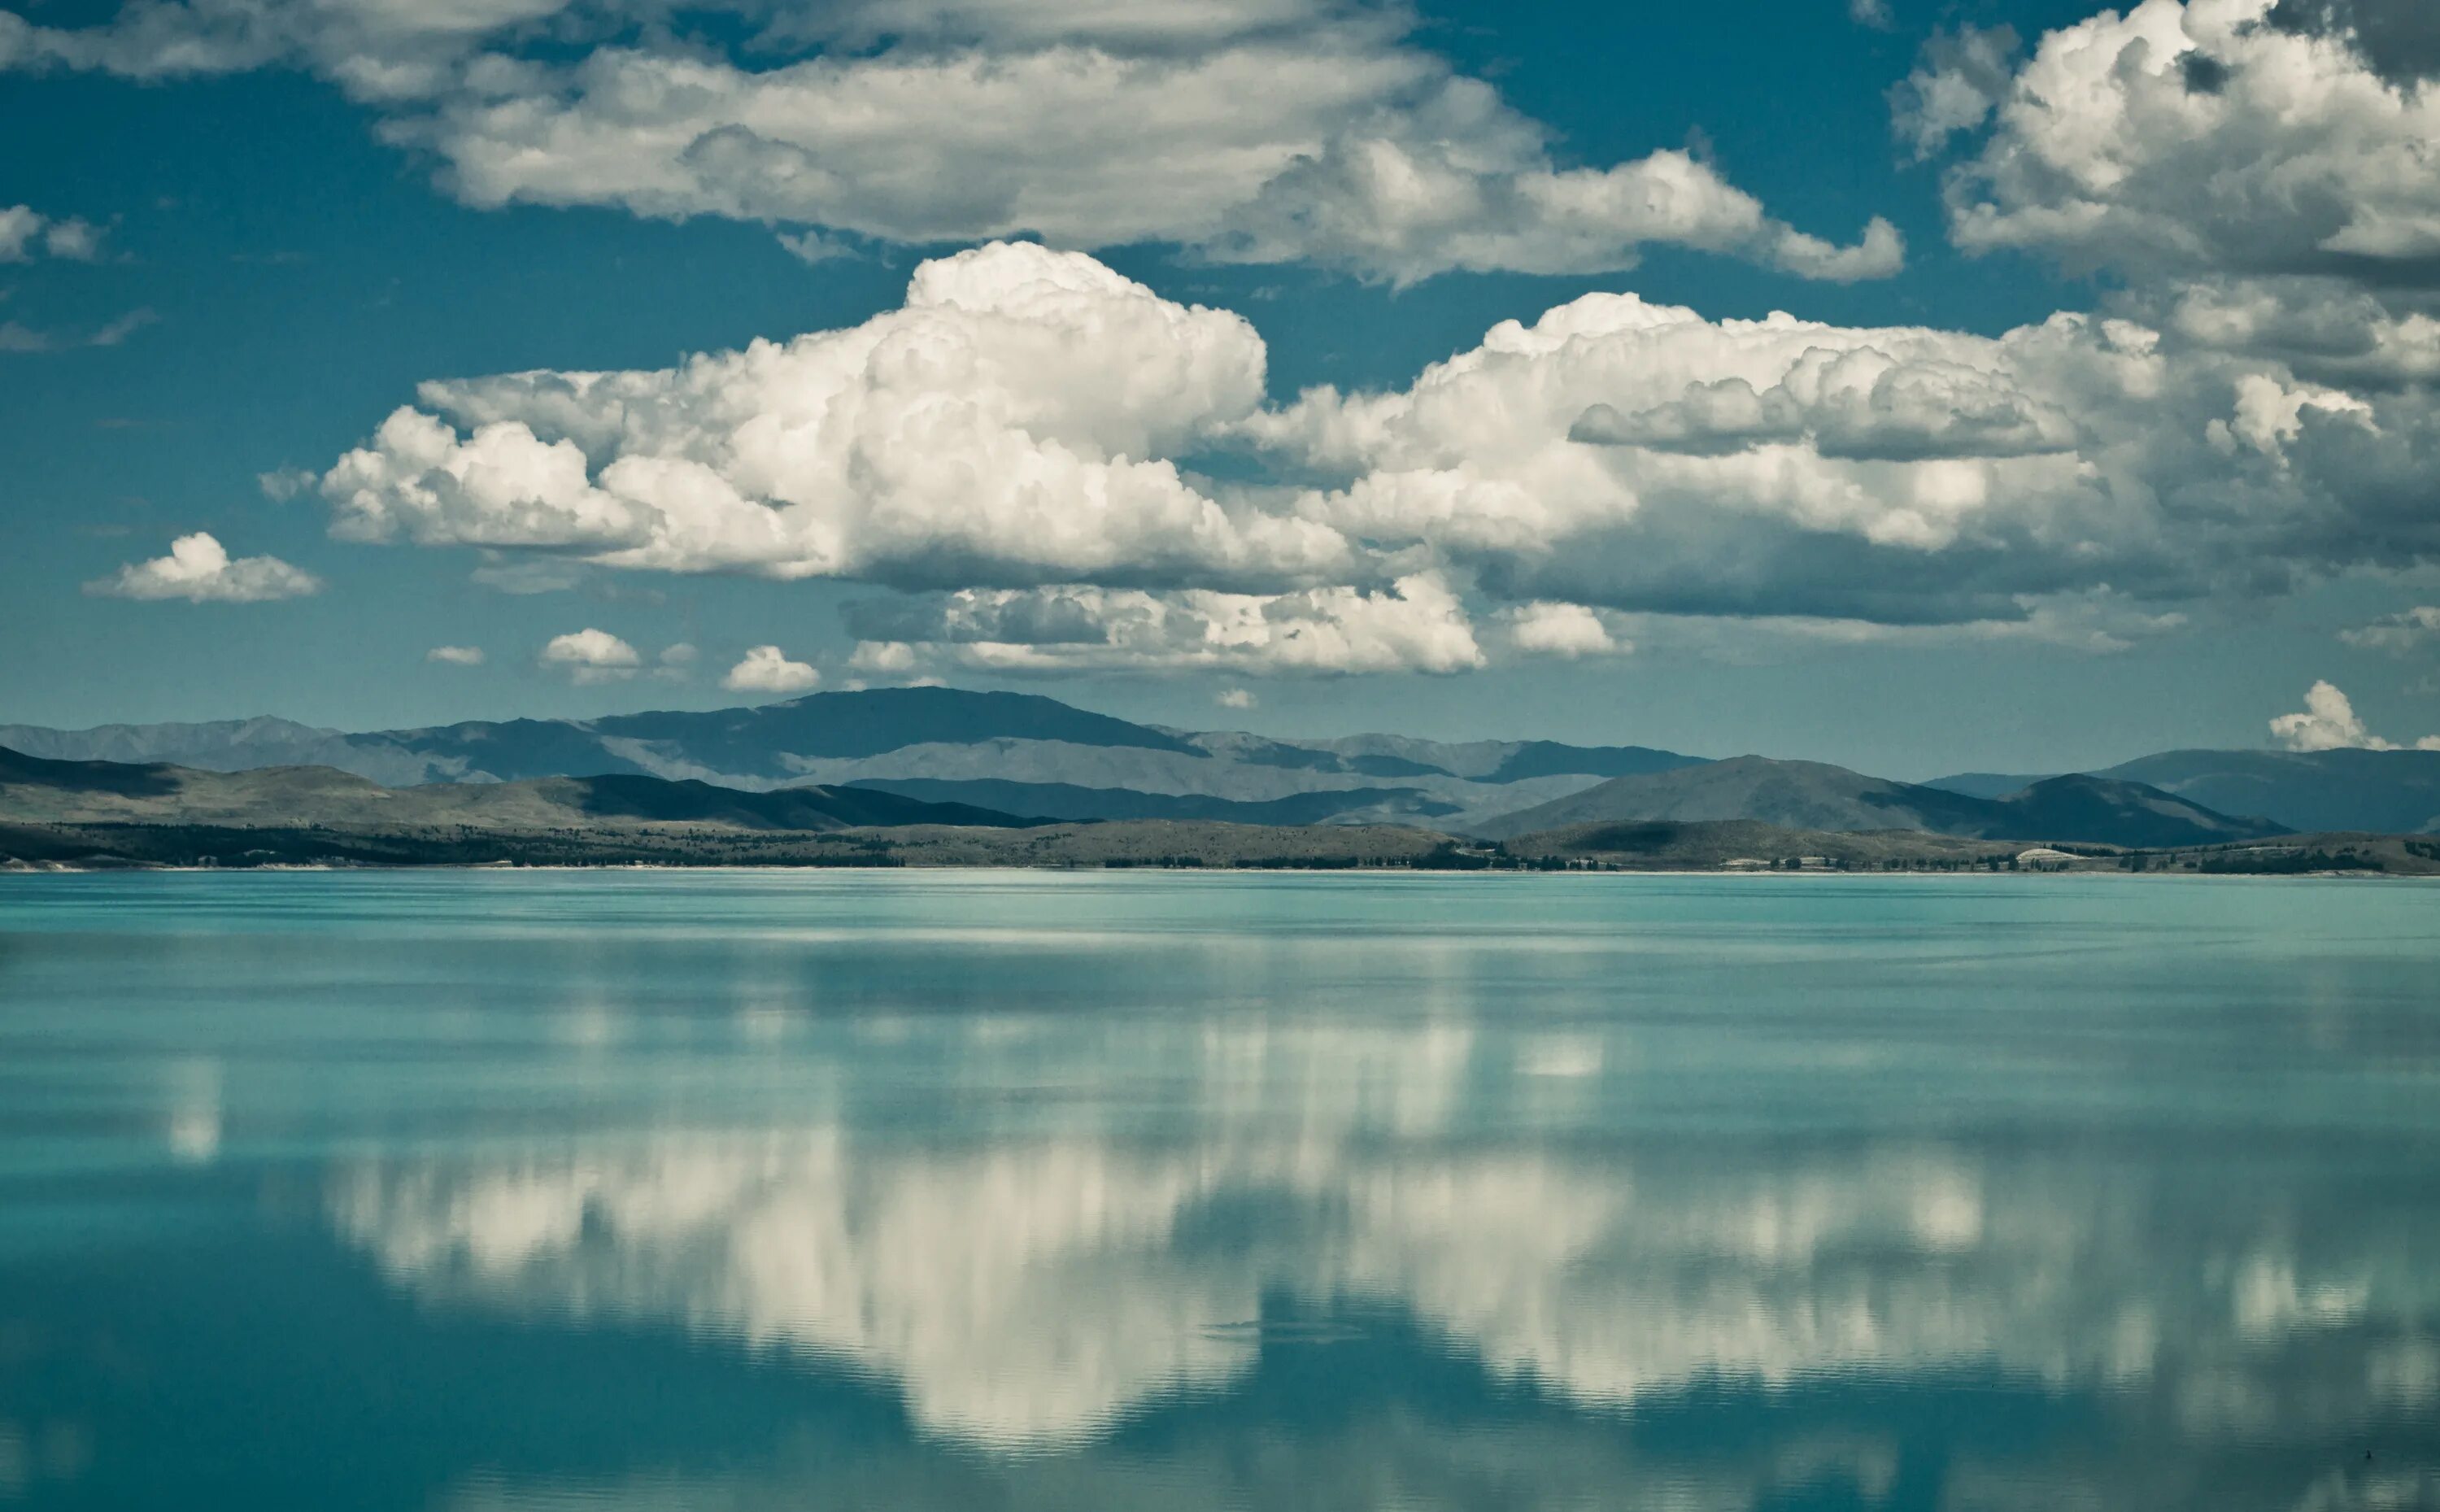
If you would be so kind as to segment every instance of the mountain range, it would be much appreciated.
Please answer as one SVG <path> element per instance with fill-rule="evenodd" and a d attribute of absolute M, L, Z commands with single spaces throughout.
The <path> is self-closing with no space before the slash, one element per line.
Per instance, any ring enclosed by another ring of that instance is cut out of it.
<path fill-rule="evenodd" d="M 626 825 L 703 825 L 727 829 L 823 833 L 857 827 L 924 825 L 1021 827 L 1034 820 L 962 803 L 927 802 L 875 789 L 810 785 L 755 793 L 690 780 L 671 781 L 627 774 L 547 778 L 495 783 L 437 783 L 397 789 L 326 766 L 277 766 L 219 773 L 170 765 L 48 760 L 0 747 L 0 822 L 88 825 L 179 824 L 254 827 L 543 832 Z"/>
<path fill-rule="evenodd" d="M 1753 820 L 1818 831 L 1912 830 L 1947 835 L 2175 845 L 2296 831 L 2440 832 L 2440 751 L 2178 751 L 2061 778 L 1965 773 L 1920 784 L 1888 782 L 1820 764 L 1741 757 L 1720 762 L 1642 746 L 1585 747 L 1537 740 L 1441 742 L 1386 733 L 1301 740 L 1139 724 L 1032 694 L 911 688 L 821 693 L 753 708 L 655 711 L 582 721 L 520 719 L 353 733 L 268 718 L 193 724 L 123 725 L 79 730 L 0 725 L 0 746 L 41 759 L 168 765 L 225 773 L 281 766 L 324 766 L 390 789 L 522 783 L 551 779 L 655 779 L 748 794 L 847 790 L 1042 819 L 1394 824 L 1497 837 L 1581 822 L 1631 819 Z"/>
<path fill-rule="evenodd" d="M 655 711 L 585 721 L 525 719 L 352 733 L 265 718 L 201 724 L 126 725 L 74 731 L 0 725 L 0 746 L 45 759 L 161 763 L 224 772 L 284 765 L 332 766 L 389 786 L 522 781 L 554 776 L 646 775 L 759 791 L 809 783 L 875 785 L 923 798 L 1074 819 L 1171 818 L 1265 822 L 1400 822 L 1452 829 L 1618 776 L 1697 765 L 1699 758 L 1639 747 L 1583 747 L 1545 741 L 1436 742 L 1386 734 L 1299 742 L 1236 732 L 1198 732 L 1136 724 L 1032 694 L 912 688 L 815 694 L 764 706 L 705 711 Z"/>

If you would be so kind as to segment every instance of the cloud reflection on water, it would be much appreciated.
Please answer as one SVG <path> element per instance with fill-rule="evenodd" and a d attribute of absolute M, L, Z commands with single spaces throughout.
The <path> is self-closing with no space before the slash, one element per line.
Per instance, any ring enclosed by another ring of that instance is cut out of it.
<path fill-rule="evenodd" d="M 2116 1430 L 2180 1461 L 2231 1449 L 2351 1443 L 2364 1424 L 2428 1419 L 2440 1399 L 2440 1213 L 2410 1199 L 2383 1205 L 2277 1167 L 2234 1175 L 2193 1148 L 2050 1149 L 1919 1140 L 1823 1143 L 1595 1138 L 1576 1125 L 1543 1139 L 1470 1131 L 1461 1110 L 1491 1080 L 1598 1099 L 1619 1056 L 1571 1041 L 1566 1078 L 1546 1074 L 1557 1053 L 1529 1037 L 1441 1026 L 1283 1030 L 1213 1022 L 1173 1036 L 1205 1083 L 1204 1111 L 1170 1137 L 1065 1130 L 918 1140 L 831 1112 L 794 1128 L 648 1130 L 482 1155 L 367 1159 L 333 1177 L 327 1201 L 335 1228 L 419 1295 L 583 1323 L 676 1324 L 704 1339 L 883 1382 L 925 1432 L 989 1452 L 1075 1450 L 1139 1418 L 1237 1387 L 1262 1358 L 1265 1319 L 1397 1316 L 1497 1384 L 1598 1416 L 1720 1388 L 1770 1395 L 1831 1383 L 2001 1377 L 2031 1392 L 2108 1401 Z M 2412 1464 L 2382 1468 L 2405 1502 L 2327 1500 L 2321 1506 L 2428 1505 Z M 1732 1494 L 1686 1505 L 1748 1505 L 1759 1483 L 1739 1477 Z M 2039 1504 L 1994 1494 L 1961 1504 Z"/>

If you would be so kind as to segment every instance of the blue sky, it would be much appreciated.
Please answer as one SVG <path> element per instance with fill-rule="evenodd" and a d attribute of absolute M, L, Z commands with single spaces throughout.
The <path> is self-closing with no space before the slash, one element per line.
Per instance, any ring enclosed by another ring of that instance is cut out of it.
<path fill-rule="evenodd" d="M 64 725 L 270 713 L 351 728 L 690 706 L 916 677 L 1035 690 L 1137 718 L 1306 734 L 1376 728 L 1815 756 L 1897 775 L 2097 765 L 2172 746 L 2255 746 L 2323 679 L 2353 702 L 2289 741 L 2407 743 L 2440 730 L 2440 513 L 2433 497 L 2440 185 L 2412 171 L 2440 118 L 2420 80 L 2433 50 L 2411 6 L 2159 0 L 2125 17 L 2071 5 L 1513 7 L 868 0 L 840 5 L 213 0 L 121 8 L 47 2 L 0 10 L 0 721 Z M 635 374 L 611 384 L 420 385 L 522 372 Z"/>

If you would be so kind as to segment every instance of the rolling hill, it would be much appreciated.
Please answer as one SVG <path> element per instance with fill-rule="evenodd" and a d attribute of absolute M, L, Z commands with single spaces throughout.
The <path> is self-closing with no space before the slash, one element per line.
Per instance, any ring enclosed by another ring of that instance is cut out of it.
<path fill-rule="evenodd" d="M 0 823 L 216 825 L 392 831 L 451 829 L 541 831 L 666 826 L 705 826 L 746 830 L 820 832 L 865 826 L 940 825 L 1018 827 L 1036 821 L 964 803 L 938 803 L 872 789 L 805 786 L 755 794 L 702 783 L 624 775 L 394 788 L 328 767 L 290 766 L 222 774 L 166 765 L 49 761 L 0 747 Z"/>
<path fill-rule="evenodd" d="M 2186 750 L 2159 753 L 2105 769 L 2096 776 L 2144 783 L 2219 811 L 2262 814 L 2294 830 L 2427 834 L 2440 832 L 2440 751 L 2339 749 L 2315 752 Z M 2038 779 L 1990 773 L 1968 773 L 1937 779 L 1929 785 L 1969 795 L 1996 797 L 2021 788 Z"/>
<path fill-rule="evenodd" d="M 2285 833 L 2284 827 L 2263 820 L 2232 818 L 2142 784 L 2079 776 L 2046 780 L 1999 800 L 1875 778 L 1828 765 L 1748 756 L 1664 773 L 1618 778 L 1578 793 L 1468 826 L 1471 832 L 1496 840 L 1589 823 L 1638 820 L 1690 822 L 1744 821 L 1803 831 L 1855 833 L 1904 830 L 1971 838 L 2072 841 L 2136 846 L 2177 845 L 2252 838 Z"/>

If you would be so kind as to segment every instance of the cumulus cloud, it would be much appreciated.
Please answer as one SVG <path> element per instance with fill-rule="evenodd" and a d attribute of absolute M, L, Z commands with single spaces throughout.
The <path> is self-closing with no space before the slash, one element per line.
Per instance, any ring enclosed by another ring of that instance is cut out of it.
<path fill-rule="evenodd" d="M 38 253 L 71 261 L 94 261 L 99 258 L 102 231 L 91 223 L 78 217 L 51 218 L 35 210 L 29 206 L 0 207 L 0 263 L 31 261 Z"/>
<path fill-rule="evenodd" d="M 1503 617 L 1511 643 L 1522 653 L 1571 659 L 1587 656 L 1619 653 L 1633 649 L 1630 644 L 1617 640 L 1595 611 L 1575 603 L 1538 602 L 1505 610 Z"/>
<path fill-rule="evenodd" d="M 1048 674 L 1110 670 L 1221 670 L 1266 676 L 1393 672 L 1453 673 L 1476 669 L 1485 660 L 1463 603 L 1439 576 L 1418 572 L 1378 591 L 1337 585 L 1268 596 L 1193 590 L 1159 593 L 1073 585 L 1028 590 L 968 589 L 912 603 L 858 605 L 851 612 L 850 628 L 869 639 L 858 649 L 858 666 L 889 671 L 882 662 L 926 660 L 999 674 Z"/>
<path fill-rule="evenodd" d="M 1220 707 L 1235 711 L 1246 711 L 1257 707 L 1259 700 L 1253 693 L 1242 687 L 1232 687 L 1222 690 L 1215 696 L 1214 702 Z"/>
<path fill-rule="evenodd" d="M 1531 605 L 1626 612 L 1855 627 L 1960 626 L 2113 650 L 2170 624 L 2198 599 L 2269 595 L 2334 570 L 2403 567 L 2440 554 L 2427 480 L 2440 466 L 2440 410 L 2426 391 L 2316 381 L 2284 361 L 2122 316 L 2062 315 L 1992 337 L 1926 327 L 1843 327 L 1787 315 L 1723 321 L 1628 295 L 1592 294 L 1490 333 L 1399 389 L 1312 389 L 1284 406 L 1265 404 L 1263 339 L 1236 314 L 1167 300 L 1085 255 L 1000 243 L 920 265 L 903 305 L 855 327 L 691 358 L 664 371 L 522 373 L 430 384 L 320 479 L 340 537 L 480 548 L 509 564 L 853 579 L 937 596 L 906 623 L 885 603 L 853 611 L 859 672 L 902 676 L 921 662 L 1027 671 L 1244 665 L 1249 672 L 1461 669 L 1486 656 L 1473 621 L 1492 615 L 1491 649 L 1533 656 L 1592 648 L 1586 625 Z M 1257 464 L 1218 482 L 1184 459 L 1234 449 Z"/>
<path fill-rule="evenodd" d="M 1971 253 L 2009 248 L 2045 256 L 2070 273 L 2110 272 L 2126 286 L 2116 301 L 2195 344 L 2276 359 L 2307 378 L 2404 387 L 2440 374 L 2440 176 L 2430 171 L 2429 146 L 2440 133 L 2440 94 L 2422 84 L 2424 63 L 2440 55 L 2440 23 L 2412 0 L 2151 0 L 2045 34 L 2021 63 L 1990 52 L 1933 58 L 1897 99 L 1899 132 L 1926 149 L 1990 122 L 1980 141 L 1951 171 L 1946 188 L 1951 239 Z"/>
<path fill-rule="evenodd" d="M 2381 617 L 2363 626 L 2341 631 L 2340 639 L 2351 645 L 2403 654 L 2434 639 L 2440 639 L 2440 605 L 2421 605 Z"/>
<path fill-rule="evenodd" d="M 2357 273 L 2380 269 L 2404 278 L 2427 277 L 2440 260 L 2440 182 L 2424 160 L 2440 126 L 2440 95 L 2392 86 L 2340 39 L 2264 24 L 2273 0 L 2147 0 L 2123 14 L 2110 10 L 2044 36 L 1997 104 L 1991 136 L 1950 182 L 1952 234 L 1968 249 L 2012 247 L 2049 253 L 2070 264 L 2171 273 Z"/>
<path fill-rule="evenodd" d="M 1573 441 L 1718 456 L 1769 444 L 1806 444 L 1820 457 L 1857 460 L 1916 461 L 1943 458 L 2007 457 L 2071 450 L 2076 439 L 2072 421 L 2058 405 L 2028 397 L 2006 373 L 1926 353 L 1902 360 L 1871 346 L 1840 351 L 1824 345 L 1803 352 L 1777 384 L 1760 391 L 1744 377 L 1692 381 L 1679 397 L 1627 416 L 1606 404 L 1591 405 L 1570 429 Z"/>
<path fill-rule="evenodd" d="M 1314 261 L 1403 282 L 1461 267 L 1586 272 L 1630 268 L 1645 245 L 1672 243 L 1731 254 L 1806 278 L 1845 280 L 1893 274 L 1904 257 L 1895 228 L 1876 219 L 1845 246 L 1775 221 L 1713 169 L 1672 152 L 1606 168 L 1559 168 L 1541 126 L 1410 40 L 1403 11 L 1304 0 L 1136 8 L 1100 5 L 870 3 L 780 10 L 742 0 L 708 8 L 752 31 L 744 64 L 717 47 L 670 38 L 659 6 L 493 0 L 419 8 L 380 0 L 152 0 L 103 27 L 62 29 L 0 16 L 0 65 L 85 68 L 147 79 L 281 64 L 308 67 L 381 110 L 384 137 L 432 153 L 449 189 L 471 204 L 613 205 L 651 216 L 721 215 L 907 243 L 1036 233 L 1077 247 L 1166 241 L 1237 261 Z M 835 235 L 790 235 L 787 245 L 812 261 L 845 250 Z"/>
<path fill-rule="evenodd" d="M 88 594 L 140 600 L 180 600 L 192 603 L 257 603 L 302 597 L 321 591 L 321 580 L 277 558 L 267 555 L 233 559 L 212 534 L 199 531 L 174 539 L 169 555 L 122 567 L 115 576 L 85 584 Z"/>
<path fill-rule="evenodd" d="M 534 372 L 423 387 L 421 408 L 402 408 L 322 478 L 343 538 L 576 550 L 603 565 L 683 571 L 748 570 L 781 578 L 849 576 L 909 585 L 1007 582 L 1315 579 L 1346 566 L 1349 544 L 1324 525 L 1228 503 L 1200 490 L 1167 458 L 1250 413 L 1261 401 L 1265 349 L 1250 326 L 1234 314 L 1170 302 L 1088 258 L 1024 243 L 998 243 L 921 265 L 903 306 L 856 327 L 693 358 L 675 370 L 606 373 Z"/>
<path fill-rule="evenodd" d="M 538 657 L 544 670 L 564 673 L 578 685 L 590 685 L 632 677 L 641 666 L 641 657 L 633 646 L 614 635 L 591 627 L 551 638 Z"/>
<path fill-rule="evenodd" d="M 820 683 L 819 670 L 807 663 L 788 659 L 777 645 L 761 645 L 749 649 L 743 658 L 723 676 L 722 687 L 731 691 L 786 695 L 807 692 Z"/>
<path fill-rule="evenodd" d="M 2340 40 L 2350 47 L 2383 78 L 2401 86 L 2440 76 L 2440 14 L 2422 0 L 2278 0 L 2265 17 L 2270 25 L 2282 30 Z"/>
<path fill-rule="evenodd" d="M 1526 324 L 1508 322 L 1399 391 L 1314 390 L 1239 427 L 1291 466 L 1348 479 L 1303 495 L 1298 513 L 1381 550 L 1422 549 L 1465 570 L 1492 596 L 1657 612 L 1829 618 L 1891 624 L 2023 620 L 2038 603 L 2107 590 L 2159 602 L 2260 590 L 2266 560 L 2293 574 L 2356 562 L 2407 560 L 2434 548 L 2427 517 L 2373 494 L 2359 482 L 2380 455 L 2406 487 L 2424 430 L 2395 428 L 2395 457 L 2362 450 L 2378 421 L 2354 396 L 2270 376 L 2280 369 L 2166 347 L 2160 332 L 2128 320 L 2065 315 L 1992 338 L 1928 328 L 1843 328 L 1776 314 L 1760 321 L 1718 321 L 1626 295 L 1588 295 Z"/>
<path fill-rule="evenodd" d="M 850 668 L 859 673 L 886 677 L 900 677 L 913 673 L 920 664 L 914 647 L 905 641 L 860 640 L 851 654 Z"/>
<path fill-rule="evenodd" d="M 2399 748 L 2395 743 L 2372 733 L 2355 711 L 2346 693 L 2325 680 L 2315 682 L 2305 694 L 2305 710 L 2274 717 L 2270 723 L 2270 732 L 2287 749 L 2303 752 L 2350 748 L 2390 751 Z M 2417 740 L 2413 748 L 2422 750 L 2440 750 L 2440 734 Z"/>
<path fill-rule="evenodd" d="M 440 645 L 427 650 L 425 660 L 430 663 L 470 667 L 482 665 L 487 657 L 481 647 L 463 645 Z"/>

